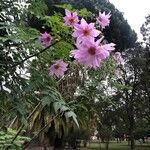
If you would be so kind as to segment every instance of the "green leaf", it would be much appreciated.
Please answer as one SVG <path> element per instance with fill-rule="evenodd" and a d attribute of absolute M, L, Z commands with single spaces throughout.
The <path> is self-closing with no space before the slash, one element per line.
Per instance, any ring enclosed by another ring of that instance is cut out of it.
<path fill-rule="evenodd" d="M 69 118 L 75 116 L 76 118 L 76 114 L 72 111 L 67 112 L 65 114 L 66 118 Z"/>
<path fill-rule="evenodd" d="M 73 119 L 77 126 L 79 127 L 79 124 L 75 116 L 73 116 Z"/>
<path fill-rule="evenodd" d="M 53 106 L 56 113 L 62 106 L 63 105 L 59 102 L 55 102 L 54 101 Z"/>
<path fill-rule="evenodd" d="M 77 117 L 75 113 L 72 111 L 68 111 L 70 112 L 66 112 L 65 115 L 65 116 L 67 119 L 72 117 L 73 121 L 75 122 L 78 127 L 79 127 L 78 121 L 77 121 L 76 117 Z"/>
<path fill-rule="evenodd" d="M 48 106 L 50 105 L 52 101 L 51 101 L 49 96 L 46 96 L 41 99 L 42 103 L 43 106 L 49 105 Z"/>
<path fill-rule="evenodd" d="M 60 111 L 64 112 L 65 111 L 69 110 L 70 109 L 66 106 L 62 106 L 60 109 Z"/>

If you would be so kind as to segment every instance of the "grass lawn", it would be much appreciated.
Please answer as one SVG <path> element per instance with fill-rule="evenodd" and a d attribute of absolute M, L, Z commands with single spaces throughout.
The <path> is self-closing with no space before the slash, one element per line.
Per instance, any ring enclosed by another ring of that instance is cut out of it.
<path fill-rule="evenodd" d="M 116 142 L 111 142 L 109 146 L 109 150 L 130 150 L 129 146 L 128 146 L 127 142 L 118 143 Z M 100 148 L 100 144 L 97 142 L 93 143 L 90 143 L 88 146 L 89 149 L 98 150 L 105 150 L 105 144 L 101 144 L 101 146 Z M 136 150 L 150 150 L 150 144 L 148 145 L 149 144 L 144 144 L 140 145 L 138 143 L 136 146 Z"/>

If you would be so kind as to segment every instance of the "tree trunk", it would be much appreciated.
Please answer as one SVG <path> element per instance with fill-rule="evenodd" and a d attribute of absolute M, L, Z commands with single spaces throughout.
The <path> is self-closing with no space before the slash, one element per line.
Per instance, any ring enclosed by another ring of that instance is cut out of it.
<path fill-rule="evenodd" d="M 131 134 L 131 141 L 130 150 L 135 150 L 135 145 L 134 136 L 135 135 Z"/>
<path fill-rule="evenodd" d="M 142 140 L 144 144 L 145 142 L 145 138 L 143 136 Z"/>
<path fill-rule="evenodd" d="M 87 140 L 84 140 L 83 142 L 83 146 L 84 148 L 87 147 Z M 81 142 L 80 141 L 80 143 L 81 143 Z"/>
<path fill-rule="evenodd" d="M 129 133 L 129 139 L 131 143 L 130 148 L 130 150 L 135 150 L 135 146 L 134 135 L 135 127 L 134 112 L 134 89 L 132 89 L 132 93 L 131 96 L 127 90 L 126 93 L 126 106 L 125 106 L 126 108 L 128 120 L 129 130 L 128 129 Z"/>
<path fill-rule="evenodd" d="M 135 150 L 135 146 L 134 133 L 135 128 L 134 123 L 134 119 L 133 115 L 130 116 L 129 125 L 130 123 L 129 132 L 131 145 L 130 146 L 130 150 Z"/>
<path fill-rule="evenodd" d="M 128 146 L 130 146 L 130 139 L 128 137 Z"/>
<path fill-rule="evenodd" d="M 108 150 L 109 150 L 109 139 L 106 140 L 105 149 Z"/>

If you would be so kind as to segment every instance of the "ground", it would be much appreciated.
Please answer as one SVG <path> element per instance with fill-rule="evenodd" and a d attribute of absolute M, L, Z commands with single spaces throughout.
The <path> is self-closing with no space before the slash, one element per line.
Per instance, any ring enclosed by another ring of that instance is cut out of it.
<path fill-rule="evenodd" d="M 116 141 L 114 142 L 110 142 L 109 149 L 110 150 L 130 150 L 130 147 L 129 147 L 127 142 L 125 142 L 117 143 Z M 105 150 L 105 144 L 101 143 L 100 145 L 98 142 L 92 142 L 86 146 L 88 147 L 86 148 L 80 148 L 80 150 Z M 141 144 L 138 142 L 136 142 L 136 149 L 134 150 L 150 150 L 150 143 L 148 144 Z M 44 148 L 40 147 L 35 147 L 27 149 L 28 150 L 44 150 Z M 48 148 L 46 149 L 48 150 L 52 150 L 54 149 Z M 73 150 L 71 149 L 66 149 L 69 150 Z"/>
<path fill-rule="evenodd" d="M 119 143 L 115 142 L 111 142 L 109 146 L 109 150 L 129 150 L 129 146 L 128 146 L 127 142 L 123 142 Z M 105 150 L 105 145 L 103 144 L 100 145 L 100 144 L 96 142 L 97 143 L 90 143 L 88 146 L 89 149 L 92 150 L 90 149 L 95 150 Z M 141 144 L 137 142 L 136 145 L 136 150 L 150 150 L 150 143 L 148 144 Z"/>

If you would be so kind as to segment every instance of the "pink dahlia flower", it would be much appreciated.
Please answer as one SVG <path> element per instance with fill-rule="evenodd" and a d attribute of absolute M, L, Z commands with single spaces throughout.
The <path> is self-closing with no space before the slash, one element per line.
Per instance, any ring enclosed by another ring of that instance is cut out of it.
<path fill-rule="evenodd" d="M 74 30 L 73 37 L 77 38 L 77 43 L 79 43 L 89 41 L 94 41 L 94 38 L 98 36 L 100 33 L 100 31 L 96 30 L 94 26 L 94 23 L 92 23 L 88 24 L 82 17 L 81 22 L 80 24 L 76 24 L 74 27 Z"/>
<path fill-rule="evenodd" d="M 49 33 L 45 32 L 46 33 L 41 33 L 39 39 L 42 44 L 42 45 L 47 46 L 49 46 L 51 44 L 52 38 L 52 37 Z"/>
<path fill-rule="evenodd" d="M 101 27 L 104 28 L 107 26 L 109 26 L 110 22 L 110 19 L 111 15 L 109 12 L 106 16 L 105 12 L 101 13 L 100 11 L 99 13 L 99 17 L 98 15 L 97 20 Z"/>
<path fill-rule="evenodd" d="M 116 49 L 115 48 L 114 46 L 116 45 L 113 43 L 108 43 L 110 44 L 105 44 L 101 46 L 102 48 L 110 52 Z"/>
<path fill-rule="evenodd" d="M 64 18 L 66 27 L 67 26 L 73 26 L 79 22 L 78 15 L 77 17 L 77 12 L 70 12 L 69 10 L 65 9 L 65 14 L 66 16 Z"/>
<path fill-rule="evenodd" d="M 81 44 L 76 44 L 77 48 L 76 50 L 72 50 L 71 53 L 78 62 L 86 67 L 94 68 L 95 69 L 100 66 L 100 62 L 104 59 L 106 59 L 109 55 L 109 51 L 108 51 L 104 49 L 100 47 L 102 46 L 99 46 L 99 41 L 93 42 L 95 41 L 89 41 L 89 42 Z"/>
<path fill-rule="evenodd" d="M 120 52 L 115 52 L 113 56 L 117 63 L 119 64 L 123 64 L 124 62 L 124 61 Z"/>
<path fill-rule="evenodd" d="M 64 73 L 67 69 L 68 64 L 66 64 L 63 60 L 59 60 L 57 61 L 52 65 L 51 66 L 49 69 L 49 74 L 53 76 L 60 77 L 61 77 L 65 74 Z"/>

